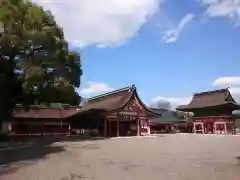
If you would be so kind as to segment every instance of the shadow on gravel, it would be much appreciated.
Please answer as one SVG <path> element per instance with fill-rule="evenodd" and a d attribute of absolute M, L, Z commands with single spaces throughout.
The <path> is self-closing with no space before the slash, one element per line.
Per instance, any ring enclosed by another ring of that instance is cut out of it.
<path fill-rule="evenodd" d="M 55 136 L 40 136 L 36 137 L 24 136 L 26 137 L 20 136 L 22 137 L 12 137 L 7 140 L 9 141 L 1 142 L 0 143 L 0 176 L 3 174 L 7 174 L 12 173 L 18 170 L 18 167 L 23 166 L 28 166 L 34 164 L 39 160 L 45 158 L 46 158 L 47 155 L 59 153 L 64 151 L 65 150 L 63 146 L 59 145 L 55 145 L 52 143 L 59 142 L 78 142 L 90 140 L 90 141 L 103 140 L 107 138 L 90 138 L 84 137 L 86 138 L 74 136 L 73 137 Z"/>
<path fill-rule="evenodd" d="M 90 137 L 74 136 L 63 136 L 61 137 L 55 137 L 54 140 L 56 142 L 73 142 L 88 141 L 99 141 L 109 139 L 108 137 Z"/>
<path fill-rule="evenodd" d="M 37 138 L 34 142 L 33 139 L 31 142 L 27 141 L 15 142 L 9 142 L 9 145 L 6 141 L 4 144 L 4 148 L 2 145 L 0 148 L 0 175 L 12 173 L 18 170 L 18 166 L 29 166 L 35 163 L 40 159 L 45 158 L 46 155 L 58 153 L 64 151 L 64 148 L 60 146 L 52 146 L 52 142 L 50 141 L 46 141 L 38 139 L 37 141 Z M 16 163 L 16 162 L 20 163 L 16 166 L 12 163 Z"/>

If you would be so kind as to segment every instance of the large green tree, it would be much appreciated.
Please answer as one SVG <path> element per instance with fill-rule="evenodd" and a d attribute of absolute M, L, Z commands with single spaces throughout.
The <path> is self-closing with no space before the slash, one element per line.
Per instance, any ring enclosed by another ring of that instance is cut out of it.
<path fill-rule="evenodd" d="M 80 86 L 80 77 L 82 74 L 80 58 L 78 53 L 69 51 L 67 42 L 65 41 L 63 31 L 57 24 L 50 11 L 46 11 L 41 7 L 27 0 L 0 0 L 0 121 L 10 117 L 13 108 L 17 101 L 26 103 L 55 102 L 74 104 L 77 104 L 81 99 L 75 91 L 75 88 Z"/>

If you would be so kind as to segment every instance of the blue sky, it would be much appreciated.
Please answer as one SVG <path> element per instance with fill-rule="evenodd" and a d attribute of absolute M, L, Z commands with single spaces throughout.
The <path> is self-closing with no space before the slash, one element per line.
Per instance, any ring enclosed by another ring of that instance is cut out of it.
<path fill-rule="evenodd" d="M 188 102 L 194 92 L 197 92 L 219 88 L 229 87 L 235 98 L 240 101 L 240 53 L 239 49 L 240 45 L 240 28 L 238 25 L 240 14 L 240 0 L 130 0 L 105 0 L 105 5 L 103 0 L 94 1 L 92 0 L 69 0 L 69 4 L 65 5 L 64 1 L 47 2 L 39 0 L 34 0 L 38 3 L 51 10 L 55 16 L 57 21 L 63 28 L 66 37 L 71 44 L 71 48 L 81 53 L 82 59 L 83 72 L 81 88 L 78 90 L 83 97 L 89 97 L 133 84 L 137 86 L 138 92 L 143 101 L 150 104 L 162 99 L 171 102 L 173 106 Z"/>

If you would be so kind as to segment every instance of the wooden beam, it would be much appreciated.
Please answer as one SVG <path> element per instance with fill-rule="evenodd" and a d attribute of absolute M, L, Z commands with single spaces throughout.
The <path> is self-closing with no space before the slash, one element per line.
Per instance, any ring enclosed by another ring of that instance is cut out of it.
<path fill-rule="evenodd" d="M 114 119 L 117 118 L 117 115 L 106 115 L 106 118 L 110 119 Z"/>

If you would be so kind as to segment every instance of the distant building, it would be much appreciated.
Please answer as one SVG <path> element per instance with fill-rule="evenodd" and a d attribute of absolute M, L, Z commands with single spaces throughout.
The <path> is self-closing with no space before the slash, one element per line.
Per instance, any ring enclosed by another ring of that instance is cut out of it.
<path fill-rule="evenodd" d="M 79 108 L 78 106 L 61 105 L 55 106 L 50 106 L 32 105 L 26 108 L 25 108 L 21 105 L 17 105 L 13 113 L 13 117 L 11 121 L 7 121 L 2 123 L 2 132 L 5 133 L 14 135 L 21 134 L 52 134 L 56 133 L 65 134 L 70 132 L 70 127 L 69 118 L 74 114 L 78 112 Z"/>
<path fill-rule="evenodd" d="M 185 131 L 186 123 L 186 122 L 184 119 L 184 115 L 183 113 L 179 113 L 175 111 L 171 110 L 163 109 L 151 108 L 151 110 L 157 113 L 161 114 L 161 116 L 157 117 L 152 117 L 150 120 L 151 132 L 154 133 L 173 133 L 183 131 Z"/>
<path fill-rule="evenodd" d="M 198 93 L 194 94 L 191 102 L 187 105 L 182 105 L 177 108 L 177 110 L 187 112 L 194 112 L 193 121 L 193 129 L 194 133 L 216 133 L 229 134 L 235 133 L 235 119 L 232 114 L 232 111 L 239 109 L 239 105 L 236 102 L 231 95 L 230 91 L 227 89 L 221 89 L 217 90 Z"/>

